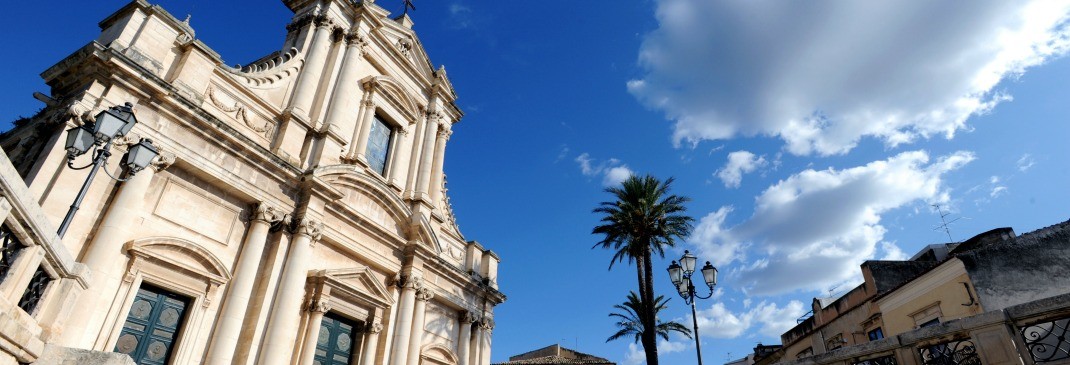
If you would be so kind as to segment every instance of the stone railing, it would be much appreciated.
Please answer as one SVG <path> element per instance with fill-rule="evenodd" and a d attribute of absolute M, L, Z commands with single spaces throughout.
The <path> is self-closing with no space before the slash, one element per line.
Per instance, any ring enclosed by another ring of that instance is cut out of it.
<path fill-rule="evenodd" d="M 76 262 L 55 232 L 55 228 L 48 220 L 4 152 L 0 150 L 0 364 L 12 359 L 19 363 L 34 363 L 45 351 L 45 344 L 61 329 L 65 302 L 72 291 L 81 291 L 88 287 L 88 271 L 85 265 Z"/>
<path fill-rule="evenodd" d="M 1070 294 L 1064 294 L 973 316 L 950 321 L 937 325 L 919 329 L 871 342 L 837 349 L 826 353 L 799 359 L 782 361 L 777 364 L 798 365 L 998 365 L 1010 364 L 1041 365 L 1070 363 Z"/>

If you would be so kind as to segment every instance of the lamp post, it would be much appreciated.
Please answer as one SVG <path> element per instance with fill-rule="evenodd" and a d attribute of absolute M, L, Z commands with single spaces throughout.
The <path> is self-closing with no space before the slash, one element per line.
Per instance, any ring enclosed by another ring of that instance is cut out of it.
<path fill-rule="evenodd" d="M 108 159 L 111 155 L 112 140 L 126 135 L 137 122 L 132 110 L 132 104 L 128 102 L 121 106 L 114 106 L 96 115 L 94 122 L 67 130 L 67 137 L 65 146 L 67 153 L 67 164 L 71 169 L 80 170 L 92 167 L 79 192 L 62 222 L 57 232 L 58 236 L 63 237 L 80 206 L 97 172 L 102 165 L 106 165 Z M 111 178 L 121 182 L 127 180 L 135 174 L 148 166 L 159 153 L 150 139 L 142 138 L 138 143 L 130 147 L 122 160 L 122 165 L 128 172 L 128 177 L 124 179 L 112 176 L 105 170 Z M 86 153 L 97 145 L 91 164 L 76 168 L 73 163 L 76 158 Z"/>
<path fill-rule="evenodd" d="M 680 295 L 691 307 L 698 360 L 698 365 L 702 365 L 702 361 L 698 326 L 695 305 L 695 299 L 707 299 L 713 296 L 713 289 L 716 284 L 717 270 L 708 260 L 701 269 L 702 276 L 705 283 L 709 289 L 709 293 L 704 296 L 698 295 L 692 279 L 695 269 L 697 258 L 685 249 L 684 255 L 679 259 L 679 264 L 674 260 L 668 268 L 669 277 Z"/>

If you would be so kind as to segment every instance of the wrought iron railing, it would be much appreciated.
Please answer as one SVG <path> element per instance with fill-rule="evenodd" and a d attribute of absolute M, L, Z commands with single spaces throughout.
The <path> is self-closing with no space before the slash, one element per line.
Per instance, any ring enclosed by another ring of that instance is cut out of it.
<path fill-rule="evenodd" d="M 852 363 L 852 365 L 898 365 L 896 359 L 894 355 L 885 356 L 863 360 Z"/>
<path fill-rule="evenodd" d="M 1021 329 L 1021 334 L 1024 340 L 1029 354 L 1036 364 L 1041 364 L 1070 358 L 1070 340 L 1068 330 L 1070 326 L 1070 317 L 1068 317 L 1048 322 L 1037 323 Z"/>
<path fill-rule="evenodd" d="M 982 365 L 974 344 L 971 340 L 967 339 L 966 340 L 952 341 L 926 347 L 918 349 L 924 365 Z"/>
<path fill-rule="evenodd" d="M 25 246 L 18 239 L 6 224 L 0 224 L 0 280 L 5 279 L 16 260 L 18 255 Z"/>
<path fill-rule="evenodd" d="M 26 313 L 32 314 L 41 300 L 49 284 L 52 280 L 51 276 L 46 272 L 43 268 L 39 267 L 31 279 L 29 284 L 25 290 L 23 295 L 18 304 Z"/>

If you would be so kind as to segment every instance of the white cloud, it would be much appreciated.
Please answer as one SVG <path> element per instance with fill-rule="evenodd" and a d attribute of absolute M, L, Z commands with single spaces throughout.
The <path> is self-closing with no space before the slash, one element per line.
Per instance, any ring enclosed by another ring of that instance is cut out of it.
<path fill-rule="evenodd" d="M 598 162 L 587 153 L 583 153 L 574 159 L 579 166 L 582 174 L 588 177 L 595 177 L 600 175 L 604 175 L 602 181 L 603 186 L 612 186 L 617 185 L 635 173 L 626 165 L 617 159 L 611 158 L 603 162 Z"/>
<path fill-rule="evenodd" d="M 769 337 L 778 338 L 781 334 L 796 325 L 796 319 L 805 313 L 803 302 L 792 300 L 782 308 L 773 303 L 763 301 L 752 307 L 748 306 L 746 312 L 734 313 L 726 308 L 724 303 L 719 302 L 697 312 L 697 316 L 700 333 L 704 336 L 725 339 L 736 338 L 744 334 L 752 327 L 756 327 L 759 334 Z"/>
<path fill-rule="evenodd" d="M 610 167 L 605 170 L 605 176 L 603 179 L 603 186 L 613 186 L 620 185 L 625 180 L 635 173 L 629 169 L 627 165 L 622 165 L 620 166 Z"/>
<path fill-rule="evenodd" d="M 750 173 L 761 167 L 765 166 L 768 163 L 763 156 L 757 156 L 748 151 L 738 151 L 728 154 L 726 165 L 715 173 L 718 178 L 723 182 L 726 188 L 738 188 L 741 184 L 743 174 Z"/>
<path fill-rule="evenodd" d="M 950 139 L 957 131 L 970 129 L 964 124 L 970 116 L 984 113 L 1010 97 L 995 89 L 1001 80 L 1019 76 L 1027 69 L 1062 55 L 1070 48 L 1070 26 L 1067 21 L 1070 1 L 991 1 L 949 2 L 914 0 L 890 2 L 854 2 L 810 1 L 785 3 L 769 0 L 741 1 L 656 0 L 657 29 L 646 35 L 639 52 L 639 63 L 646 71 L 642 77 L 628 82 L 628 90 L 648 107 L 662 111 L 674 123 L 674 141 L 692 143 L 758 134 L 782 139 L 788 152 L 799 155 L 847 153 L 866 135 L 892 146 L 939 134 Z"/>
<path fill-rule="evenodd" d="M 1026 153 L 1022 157 L 1018 159 L 1016 164 L 1018 169 L 1022 172 L 1024 172 L 1028 170 L 1036 164 L 1035 160 L 1030 154 Z"/>
<path fill-rule="evenodd" d="M 908 259 L 909 257 L 902 249 L 898 247 L 895 243 L 891 242 L 882 241 L 880 244 L 881 250 L 885 254 L 879 259 L 883 260 L 896 261 L 900 261 Z"/>
<path fill-rule="evenodd" d="M 474 26 L 472 14 L 473 13 L 471 8 L 465 5 L 458 3 L 451 3 L 448 8 L 451 22 L 451 27 L 455 29 L 464 29 L 471 28 Z"/>
<path fill-rule="evenodd" d="M 805 170 L 771 186 L 757 197 L 753 215 L 740 224 L 725 229 L 725 217 L 731 208 L 723 208 L 701 219 L 690 242 L 702 252 L 718 252 L 725 257 L 718 260 L 722 265 L 733 260 L 744 261 L 743 250 L 751 245 L 757 250 L 746 250 L 757 257 L 732 270 L 736 283 L 750 294 L 769 295 L 801 290 L 821 290 L 838 283 L 855 280 L 861 262 L 875 256 L 878 243 L 882 242 L 886 229 L 880 224 L 881 214 L 916 201 L 943 202 L 950 198 L 942 184 L 942 175 L 973 161 L 974 155 L 969 152 L 957 152 L 932 161 L 925 151 L 912 151 L 861 166 L 839 170 Z"/>
<path fill-rule="evenodd" d="M 645 354 L 641 347 L 633 342 L 628 345 L 628 350 L 625 355 L 624 363 L 627 364 L 632 365 L 645 364 Z"/>
<path fill-rule="evenodd" d="M 989 198 L 996 198 L 1006 193 L 1008 188 L 1001 183 L 1001 179 L 997 176 L 992 176 L 989 181 L 992 187 L 989 194 Z"/>

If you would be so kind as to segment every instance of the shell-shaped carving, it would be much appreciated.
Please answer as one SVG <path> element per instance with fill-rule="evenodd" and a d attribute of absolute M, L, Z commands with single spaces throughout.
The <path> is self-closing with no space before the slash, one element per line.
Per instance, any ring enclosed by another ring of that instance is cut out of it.
<path fill-rule="evenodd" d="M 249 65 L 242 67 L 238 65 L 234 67 L 222 66 L 223 69 L 245 81 L 250 86 L 262 86 L 269 85 L 293 75 L 296 75 L 303 63 L 303 57 L 299 57 L 301 52 L 295 48 L 291 48 L 285 53 L 277 51 Z"/>

